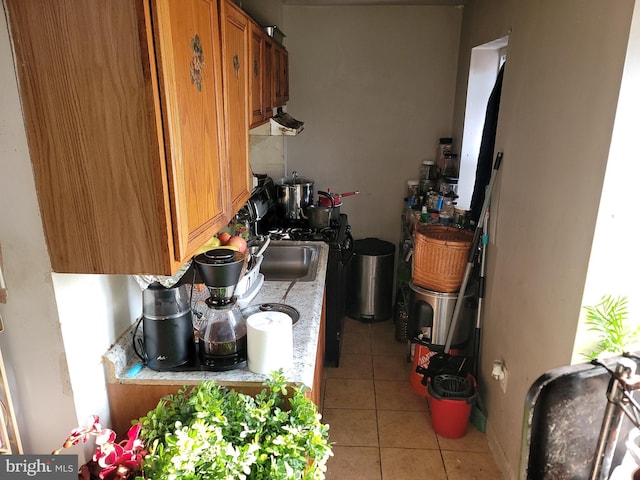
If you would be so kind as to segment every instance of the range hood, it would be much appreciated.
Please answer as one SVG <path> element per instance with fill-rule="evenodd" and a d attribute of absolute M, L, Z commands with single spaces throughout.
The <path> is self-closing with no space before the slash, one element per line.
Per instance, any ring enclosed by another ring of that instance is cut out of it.
<path fill-rule="evenodd" d="M 295 119 L 286 112 L 282 111 L 282 108 L 278 108 L 276 114 L 270 120 L 270 135 L 283 135 L 294 136 L 302 132 L 304 128 L 304 122 Z"/>

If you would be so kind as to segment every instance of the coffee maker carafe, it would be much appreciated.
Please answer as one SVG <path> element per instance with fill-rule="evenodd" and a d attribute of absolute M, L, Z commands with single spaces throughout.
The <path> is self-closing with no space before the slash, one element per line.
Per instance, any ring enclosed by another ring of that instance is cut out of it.
<path fill-rule="evenodd" d="M 210 295 L 205 301 L 206 307 L 199 322 L 201 326 L 198 331 L 200 368 L 205 370 L 222 371 L 243 367 L 247 365 L 247 335 L 246 322 L 236 302 L 236 298 L 233 294 L 242 272 L 245 262 L 245 255 L 234 250 L 222 248 L 210 250 L 195 257 L 195 266 Z"/>

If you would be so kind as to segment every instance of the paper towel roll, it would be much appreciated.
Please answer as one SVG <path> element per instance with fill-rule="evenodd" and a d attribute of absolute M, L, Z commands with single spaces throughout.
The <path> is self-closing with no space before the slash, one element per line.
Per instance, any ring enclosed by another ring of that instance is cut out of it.
<path fill-rule="evenodd" d="M 247 319 L 247 353 L 248 367 L 253 373 L 268 374 L 272 371 L 280 368 L 287 369 L 292 365 L 293 359 L 292 320 L 286 313 L 274 311 L 264 311 L 250 315 Z"/>

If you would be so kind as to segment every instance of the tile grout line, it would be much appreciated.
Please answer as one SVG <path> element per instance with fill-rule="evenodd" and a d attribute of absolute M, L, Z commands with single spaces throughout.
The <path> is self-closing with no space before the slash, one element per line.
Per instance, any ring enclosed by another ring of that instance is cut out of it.
<path fill-rule="evenodd" d="M 378 445 L 379 471 L 381 480 L 384 480 L 382 461 L 382 448 L 380 435 L 380 431 L 378 409 L 377 395 L 376 386 L 376 381 L 375 370 L 373 362 L 373 348 L 372 341 L 373 341 L 371 324 L 369 324 L 368 329 L 368 343 L 370 354 L 370 361 L 372 376 L 373 389 L 374 401 L 376 424 L 376 434 Z"/>

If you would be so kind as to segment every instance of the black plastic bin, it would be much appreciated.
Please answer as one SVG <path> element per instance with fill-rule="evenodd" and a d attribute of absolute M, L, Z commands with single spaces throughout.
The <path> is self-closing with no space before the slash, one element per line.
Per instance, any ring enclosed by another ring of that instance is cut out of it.
<path fill-rule="evenodd" d="M 393 307 L 392 302 L 394 277 L 395 247 L 392 243 L 376 238 L 366 238 L 354 241 L 353 255 L 349 267 L 347 281 L 347 291 L 346 312 L 349 317 L 366 322 L 371 322 L 387 320 L 392 316 Z"/>

